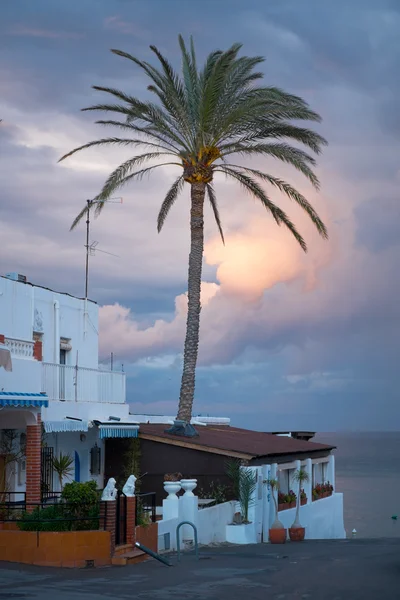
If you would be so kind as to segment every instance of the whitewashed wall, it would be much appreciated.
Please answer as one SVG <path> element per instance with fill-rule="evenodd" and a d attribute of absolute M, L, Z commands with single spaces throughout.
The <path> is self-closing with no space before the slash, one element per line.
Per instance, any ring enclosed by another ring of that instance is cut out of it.
<path fill-rule="evenodd" d="M 69 454 L 72 458 L 75 461 L 75 451 L 78 453 L 80 462 L 80 481 L 84 482 L 92 479 L 96 481 L 98 489 L 102 489 L 104 481 L 104 465 L 105 453 L 104 440 L 98 439 L 98 431 L 95 427 L 86 432 L 67 432 L 46 434 L 45 439 L 46 445 L 54 448 L 54 456 L 59 456 L 60 452 L 63 454 Z M 90 472 L 90 451 L 96 442 L 101 449 L 101 472 L 99 476 L 92 476 Z M 25 492 L 25 476 L 20 472 L 21 466 L 13 463 L 14 477 L 11 481 L 11 489 L 16 492 Z M 64 484 L 75 480 L 75 463 L 73 462 L 71 476 L 64 479 Z M 55 472 L 53 478 L 53 491 L 59 491 L 59 483 Z M 25 429 L 20 429 L 17 434 L 25 433 Z"/>
<path fill-rule="evenodd" d="M 11 372 L 7 372 L 2 368 L 0 368 L 0 390 L 7 392 L 14 392 L 37 393 L 41 393 L 42 373 L 42 364 L 34 359 L 20 359 L 12 357 L 12 365 L 13 369 Z M 1 416 L 0 418 L 0 428 L 1 426 Z"/>
<path fill-rule="evenodd" d="M 176 529 L 181 520 L 178 518 L 174 518 L 176 519 L 171 519 L 158 521 L 158 551 L 161 552 L 166 550 L 177 551 L 176 534 Z M 165 534 L 169 535 L 170 541 L 169 549 L 165 547 Z M 181 548 L 183 548 L 182 535 L 181 537 Z"/>
<path fill-rule="evenodd" d="M 324 498 L 303 506 L 300 509 L 300 521 L 302 526 L 306 528 L 306 539 L 342 539 L 346 538 L 346 533 L 344 528 L 343 513 L 343 494 L 339 493 L 333 493 L 330 497 Z M 279 519 L 283 524 L 285 528 L 291 527 L 295 517 L 295 509 L 284 510 L 279 512 Z"/>
<path fill-rule="evenodd" d="M 43 334 L 43 361 L 48 362 L 59 362 L 59 351 L 60 337 L 71 339 L 72 350 L 67 353 L 68 364 L 74 365 L 76 360 L 76 353 L 78 352 L 79 365 L 96 369 L 98 365 L 98 305 L 90 301 L 86 302 L 88 315 L 86 326 L 84 318 L 85 304 L 84 300 L 46 289 L 0 277 L 0 333 L 6 337 L 27 340 L 33 340 L 33 331 Z"/>
<path fill-rule="evenodd" d="M 212 507 L 199 510 L 198 515 L 198 535 L 200 544 L 207 545 L 225 542 L 226 540 L 226 525 L 231 524 L 232 522 L 235 510 L 235 502 L 226 502 Z"/>

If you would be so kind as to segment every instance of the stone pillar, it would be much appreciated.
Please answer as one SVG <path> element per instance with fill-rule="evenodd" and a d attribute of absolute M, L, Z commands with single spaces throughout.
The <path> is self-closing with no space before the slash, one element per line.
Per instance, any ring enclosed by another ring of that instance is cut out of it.
<path fill-rule="evenodd" d="M 42 342 L 37 340 L 37 341 L 34 342 L 33 354 L 33 358 L 38 361 L 42 361 Z"/>
<path fill-rule="evenodd" d="M 133 496 L 126 498 L 127 505 L 126 526 L 127 527 L 126 534 L 126 540 L 128 544 L 134 545 L 136 540 L 135 538 L 136 516 L 136 498 Z"/>
<path fill-rule="evenodd" d="M 114 554 L 115 548 L 116 526 L 116 500 L 115 499 L 111 500 L 102 500 L 100 506 L 100 526 L 106 531 L 110 531 L 110 546 L 111 556 L 115 555 Z"/>
<path fill-rule="evenodd" d="M 310 458 L 306 459 L 305 469 L 308 474 L 309 478 L 309 482 L 305 482 L 304 489 L 307 496 L 307 504 L 310 504 L 312 501 L 312 491 L 313 487 L 312 474 L 312 461 Z"/>
<path fill-rule="evenodd" d="M 164 481 L 164 490 L 168 493 L 168 497 L 163 500 L 163 520 L 177 519 L 179 516 L 180 507 L 179 503 L 179 499 L 176 494 L 180 491 L 181 487 L 181 483 L 178 481 Z"/>
<path fill-rule="evenodd" d="M 335 491 L 335 457 L 332 453 L 329 457 L 329 460 L 327 465 L 326 478 L 330 483 L 333 487 Z"/>
<path fill-rule="evenodd" d="M 179 501 L 179 511 L 180 521 L 188 521 L 192 523 L 197 527 L 198 525 L 198 497 L 194 495 L 193 491 L 197 485 L 197 479 L 188 479 L 186 480 L 181 480 L 182 489 L 186 492 L 184 494 Z M 192 527 L 185 524 L 182 528 L 182 538 L 184 542 L 193 542 L 194 538 L 194 532 Z"/>
<path fill-rule="evenodd" d="M 31 504 L 41 503 L 41 415 L 37 414 L 37 423 L 34 425 L 28 425 L 26 428 L 26 498 L 27 510 L 31 511 L 36 507 Z"/>

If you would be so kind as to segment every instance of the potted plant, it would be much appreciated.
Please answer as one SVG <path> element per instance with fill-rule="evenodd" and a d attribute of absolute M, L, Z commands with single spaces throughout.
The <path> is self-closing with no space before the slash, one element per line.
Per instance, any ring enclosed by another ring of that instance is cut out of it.
<path fill-rule="evenodd" d="M 170 474 L 165 474 L 164 479 L 164 489 L 168 495 L 168 498 L 171 499 L 177 498 L 176 495 L 181 489 L 181 484 L 180 482 L 182 478 L 182 473 L 168 473 Z"/>
<path fill-rule="evenodd" d="M 293 490 L 290 490 L 287 496 L 288 496 L 289 509 L 290 508 L 295 508 L 296 506 L 297 495 L 296 494 Z"/>
<path fill-rule="evenodd" d="M 249 519 L 249 508 L 253 505 L 254 501 L 253 495 L 257 484 L 257 476 L 250 468 L 242 468 L 238 461 L 234 461 L 227 465 L 227 474 L 231 479 L 240 510 L 235 512 L 232 523 L 226 526 L 226 531 L 227 541 L 240 544 L 257 543 L 255 525 Z"/>
<path fill-rule="evenodd" d="M 309 477 L 308 473 L 305 468 L 301 467 L 297 470 L 296 470 L 293 476 L 293 480 L 298 483 L 298 488 L 297 503 L 296 510 L 295 519 L 292 525 L 289 529 L 289 536 L 292 541 L 303 541 L 305 536 L 305 528 L 301 524 L 299 519 L 301 500 L 301 494 L 302 486 L 304 483 L 309 481 Z"/>
<path fill-rule="evenodd" d="M 289 508 L 288 496 L 282 492 L 279 491 L 278 494 L 278 511 L 280 512 Z"/>
<path fill-rule="evenodd" d="M 301 503 L 302 506 L 307 504 L 307 496 L 304 490 L 302 488 L 300 497 Z"/>
<path fill-rule="evenodd" d="M 274 505 L 275 511 L 275 518 L 269 530 L 269 539 L 272 544 L 281 544 L 285 543 L 287 535 L 287 531 L 286 530 L 281 522 L 278 517 L 278 504 L 275 492 L 279 489 L 279 484 L 277 479 L 270 478 L 264 482 L 270 487 L 271 493 Z"/>

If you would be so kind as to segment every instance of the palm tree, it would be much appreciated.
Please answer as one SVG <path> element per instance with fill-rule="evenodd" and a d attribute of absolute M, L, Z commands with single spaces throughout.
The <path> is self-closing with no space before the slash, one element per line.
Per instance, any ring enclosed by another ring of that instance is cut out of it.
<path fill-rule="evenodd" d="M 59 457 L 54 457 L 52 463 L 53 469 L 57 475 L 59 482 L 60 490 L 62 493 L 63 487 L 63 480 L 66 478 L 70 478 L 73 472 L 72 466 L 74 461 L 70 454 L 64 454 L 60 451 Z"/>
<path fill-rule="evenodd" d="M 85 144 L 64 155 L 60 161 L 81 150 L 97 146 L 125 146 L 143 149 L 143 153 L 134 155 L 111 173 L 96 198 L 96 215 L 100 213 L 106 200 L 119 188 L 150 173 L 160 166 L 179 166 L 182 171 L 167 192 L 158 215 L 157 227 L 160 232 L 170 210 L 187 182 L 190 187 L 190 223 L 191 239 L 188 278 L 188 308 L 183 367 L 177 419 L 190 424 L 195 388 L 195 375 L 199 342 L 201 276 L 204 239 L 204 201 L 208 197 L 223 242 L 224 238 L 213 180 L 217 172 L 239 183 L 244 190 L 259 200 L 279 225 L 285 225 L 303 249 L 307 250 L 306 242 L 286 213 L 273 202 L 261 184 L 265 183 L 285 194 L 306 212 L 323 238 L 327 238 L 326 227 L 306 198 L 286 181 L 247 165 L 230 162 L 232 156 L 273 158 L 289 164 L 300 172 L 318 189 L 319 181 L 313 170 L 316 158 L 297 146 L 302 144 L 318 155 L 326 140 L 311 129 L 293 123 L 304 121 L 320 122 L 320 116 L 301 98 L 276 88 L 258 85 L 263 74 L 255 69 L 264 59 L 260 56 L 253 57 L 239 56 L 241 44 L 235 44 L 226 51 L 217 50 L 210 53 L 202 68 L 198 68 L 193 39 L 187 47 L 179 35 L 183 73 L 178 74 L 155 46 L 149 46 L 159 61 L 158 68 L 123 51 L 111 50 L 114 54 L 126 58 L 144 71 L 150 81 L 147 90 L 155 95 L 155 102 L 145 99 L 141 100 L 120 90 L 94 85 L 95 90 L 108 94 L 110 101 L 82 109 L 115 114 L 114 118 L 96 121 L 99 125 L 115 127 L 125 133 L 128 137 L 106 137 Z M 73 222 L 73 229 L 86 213 L 86 206 Z"/>
<path fill-rule="evenodd" d="M 298 489 L 296 509 L 295 518 L 291 528 L 293 529 L 302 527 L 300 523 L 299 516 L 301 501 L 301 491 L 303 487 L 304 483 L 308 482 L 310 478 L 308 473 L 304 467 L 302 467 L 295 471 L 293 475 L 293 481 L 298 483 Z"/>

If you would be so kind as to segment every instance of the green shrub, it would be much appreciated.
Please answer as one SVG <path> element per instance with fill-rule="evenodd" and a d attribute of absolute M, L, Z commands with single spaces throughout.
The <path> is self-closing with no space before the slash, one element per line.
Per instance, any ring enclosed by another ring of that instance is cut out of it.
<path fill-rule="evenodd" d="M 17 521 L 18 528 L 23 531 L 46 531 L 51 532 L 70 531 L 72 522 L 63 520 L 65 517 L 65 510 L 63 510 L 62 505 L 55 504 L 43 509 L 37 507 L 30 513 L 27 512 L 23 513 L 21 520 Z"/>
<path fill-rule="evenodd" d="M 32 513 L 24 512 L 18 524 L 19 529 L 26 531 L 63 531 L 96 530 L 99 528 L 99 505 L 97 488 L 95 480 L 83 483 L 77 482 L 73 482 L 66 484 L 63 490 L 60 502 L 42 508 L 37 506 Z"/>
<path fill-rule="evenodd" d="M 92 505 L 98 503 L 98 496 L 96 481 L 92 480 L 87 482 L 73 482 L 65 484 L 61 497 L 67 503 L 72 506 L 78 507 L 82 505 Z"/>

